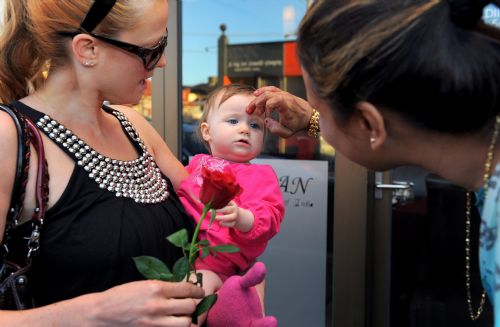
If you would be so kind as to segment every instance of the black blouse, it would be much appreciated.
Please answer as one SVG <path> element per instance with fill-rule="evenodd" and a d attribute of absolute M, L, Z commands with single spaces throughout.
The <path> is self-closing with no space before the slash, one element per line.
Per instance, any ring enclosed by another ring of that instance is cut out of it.
<path fill-rule="evenodd" d="M 60 199 L 47 213 L 41 232 L 40 250 L 33 262 L 34 293 L 37 305 L 43 305 L 75 297 L 83 294 L 102 291 L 123 283 L 143 279 L 135 267 L 133 257 L 145 255 L 153 256 L 165 262 L 171 268 L 176 260 L 182 255 L 181 250 L 168 242 L 165 237 L 178 230 L 185 227 L 191 235 L 193 226 L 174 191 L 171 183 L 163 174 L 159 173 L 159 180 L 166 183 L 162 190 L 160 184 L 160 199 L 156 193 L 157 203 L 146 203 L 149 201 L 137 201 L 137 197 L 128 196 L 101 182 L 111 173 L 101 174 L 102 180 L 97 180 L 88 167 L 80 162 L 74 153 L 57 141 L 52 134 L 51 139 L 76 162 L 75 167 L 68 184 Z M 138 158 L 148 152 L 139 136 L 130 132 L 133 128 L 123 115 L 104 105 L 102 109 L 120 119 L 124 132 L 138 151 Z M 40 124 L 45 115 L 20 102 L 16 101 L 13 106 Z M 63 126 L 53 120 L 52 128 Z M 146 175 L 144 182 L 147 183 L 151 175 Z M 48 130 L 39 129 L 48 135 Z M 103 162 L 106 157 L 99 155 Z M 98 166 L 100 160 L 95 159 Z"/>

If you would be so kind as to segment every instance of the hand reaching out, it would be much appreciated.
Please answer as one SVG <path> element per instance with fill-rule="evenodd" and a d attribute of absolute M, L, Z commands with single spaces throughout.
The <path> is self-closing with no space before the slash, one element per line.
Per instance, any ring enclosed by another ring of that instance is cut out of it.
<path fill-rule="evenodd" d="M 266 127 L 274 134 L 285 138 L 290 136 L 299 131 L 306 129 L 313 111 L 313 109 L 306 100 L 295 96 L 276 87 L 272 86 L 267 86 L 258 89 L 253 93 L 256 97 L 247 107 L 247 113 L 252 114 L 254 113 L 260 115 L 265 113 L 267 118 L 265 119 Z M 273 111 L 278 112 L 279 118 L 279 122 L 269 117 Z"/>
<path fill-rule="evenodd" d="M 253 227 L 254 217 L 252 212 L 246 209 L 238 207 L 234 201 L 230 201 L 226 206 L 216 211 L 217 215 L 215 219 L 219 221 L 220 225 L 231 228 L 235 228 L 243 232 L 247 232 Z"/>
<path fill-rule="evenodd" d="M 137 281 L 117 286 L 99 294 L 98 306 L 95 306 L 99 309 L 91 315 L 94 319 L 92 325 L 121 326 L 136 326 L 148 324 L 152 326 L 191 326 L 191 316 L 196 307 L 196 299 L 201 299 L 204 295 L 204 290 L 190 283 L 172 283 L 153 280 L 146 281 Z"/>

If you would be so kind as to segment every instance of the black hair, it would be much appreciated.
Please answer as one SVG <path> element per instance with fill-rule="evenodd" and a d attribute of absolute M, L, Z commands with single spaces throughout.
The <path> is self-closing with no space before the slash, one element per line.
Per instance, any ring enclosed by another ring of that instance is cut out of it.
<path fill-rule="evenodd" d="M 403 118 L 416 125 L 436 131 L 452 133 L 473 132 L 490 122 L 500 111 L 500 43 L 490 28 L 485 27 L 481 20 L 482 11 L 487 1 L 462 0 L 458 1 L 387 0 L 371 1 L 326 1 L 318 0 L 312 7 L 302 22 L 299 34 L 299 57 L 307 72 L 311 76 L 316 94 L 329 103 L 337 117 L 348 117 L 357 101 L 368 101 L 382 108 L 396 112 Z"/>

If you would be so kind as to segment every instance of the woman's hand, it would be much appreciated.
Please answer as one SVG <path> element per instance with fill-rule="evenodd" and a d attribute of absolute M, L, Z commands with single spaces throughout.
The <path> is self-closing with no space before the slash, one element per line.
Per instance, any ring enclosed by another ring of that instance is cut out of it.
<path fill-rule="evenodd" d="M 190 283 L 172 283 L 153 280 L 147 280 L 123 284 L 99 293 L 91 293 L 67 300 L 29 310 L 11 311 L 0 311 L 0 321 L 2 327 L 46 326 L 63 327 L 101 326 L 114 327 L 156 326 L 183 327 L 189 327 L 191 323 L 191 314 L 195 311 L 197 300 L 203 298 L 204 292 L 202 288 Z"/>
<path fill-rule="evenodd" d="M 98 326 L 191 326 L 191 314 L 195 311 L 197 302 L 196 299 L 201 299 L 204 295 L 203 289 L 190 283 L 173 283 L 154 280 L 132 282 L 118 286 L 104 292 L 99 295 L 94 311 L 90 314 L 94 322 L 89 325 Z"/>
<path fill-rule="evenodd" d="M 217 210 L 217 215 L 215 219 L 219 221 L 221 226 L 223 226 L 231 228 L 235 228 L 243 232 L 248 232 L 252 228 L 254 220 L 254 216 L 252 212 L 246 209 L 238 207 L 234 201 L 230 201 L 226 206 L 222 208 Z"/>
<path fill-rule="evenodd" d="M 288 137 L 299 131 L 306 129 L 313 111 L 313 109 L 306 100 L 300 98 L 273 86 L 268 86 L 257 89 L 254 93 L 256 97 L 247 107 L 247 113 L 261 115 L 265 113 L 267 117 L 265 120 L 266 126 L 273 134 L 283 137 Z M 279 117 L 279 121 L 270 118 L 271 113 L 277 110 Z"/>

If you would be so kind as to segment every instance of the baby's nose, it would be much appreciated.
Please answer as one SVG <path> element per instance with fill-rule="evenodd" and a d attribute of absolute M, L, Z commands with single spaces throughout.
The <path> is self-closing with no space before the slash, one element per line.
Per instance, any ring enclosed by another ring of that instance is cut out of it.
<path fill-rule="evenodd" d="M 250 134 L 249 133 L 250 129 L 248 124 L 246 123 L 242 123 L 240 127 L 240 133 Z"/>

